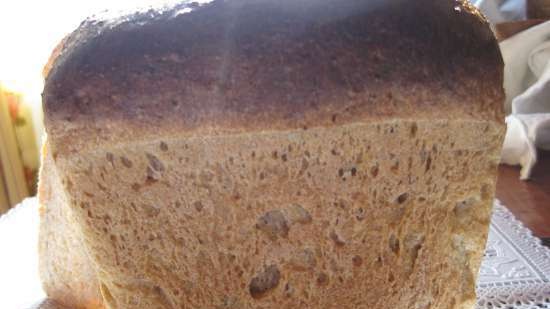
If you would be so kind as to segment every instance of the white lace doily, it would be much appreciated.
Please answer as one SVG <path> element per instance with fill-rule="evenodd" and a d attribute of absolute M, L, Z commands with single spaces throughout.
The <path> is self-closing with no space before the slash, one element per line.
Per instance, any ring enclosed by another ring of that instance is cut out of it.
<path fill-rule="evenodd" d="M 550 309 L 550 249 L 542 246 L 539 240 L 513 216 L 513 214 L 496 200 L 485 255 L 480 271 L 477 287 L 478 298 L 477 309 Z M 38 205 L 36 199 L 28 199 L 0 219 L 0 305 L 1 309 L 51 308 L 43 304 L 44 293 L 40 287 L 37 266 Z"/>
<path fill-rule="evenodd" d="M 477 285 L 478 302 L 477 309 L 533 309 L 550 308 L 550 250 L 542 245 L 539 239 L 533 236 L 530 230 L 515 218 L 511 212 L 497 201 L 495 203 L 489 237 L 483 262 L 481 267 Z"/>

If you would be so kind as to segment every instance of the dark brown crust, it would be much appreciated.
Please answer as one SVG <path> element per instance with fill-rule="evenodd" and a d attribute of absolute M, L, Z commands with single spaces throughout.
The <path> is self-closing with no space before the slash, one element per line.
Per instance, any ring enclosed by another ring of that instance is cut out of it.
<path fill-rule="evenodd" d="M 76 150 L 85 144 L 94 145 L 89 139 L 112 143 L 145 137 L 156 128 L 167 134 L 211 134 L 304 128 L 382 119 L 415 117 L 440 119 L 465 118 L 503 122 L 502 60 L 496 41 L 486 22 L 475 9 L 461 1 L 445 0 L 434 1 L 296 0 L 235 0 L 213 2 L 201 6 L 183 4 L 162 13 L 140 13 L 114 21 L 87 20 L 68 38 L 47 79 L 43 96 L 47 131 L 56 150 Z"/>

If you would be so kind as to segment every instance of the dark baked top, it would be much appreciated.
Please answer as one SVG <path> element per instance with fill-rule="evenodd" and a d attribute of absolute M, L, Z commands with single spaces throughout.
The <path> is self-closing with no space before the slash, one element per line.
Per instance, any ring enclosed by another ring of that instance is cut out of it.
<path fill-rule="evenodd" d="M 112 20 L 88 19 L 65 40 L 47 75 L 44 95 L 46 128 L 52 144 L 74 143 L 88 138 L 109 142 L 126 141 L 154 133 L 178 134 L 187 133 L 194 135 L 304 128 L 337 125 L 383 118 L 424 118 L 445 119 L 468 118 L 502 122 L 502 59 L 495 39 L 485 19 L 465 1 L 447 0 L 406 1 L 402 0 L 218 0 L 206 4 L 184 3 L 167 10 L 142 12 Z"/>

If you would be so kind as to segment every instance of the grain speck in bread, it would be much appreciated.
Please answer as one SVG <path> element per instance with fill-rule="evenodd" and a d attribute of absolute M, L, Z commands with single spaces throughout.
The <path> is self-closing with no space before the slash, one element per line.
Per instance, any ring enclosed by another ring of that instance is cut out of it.
<path fill-rule="evenodd" d="M 98 301 L 108 308 L 472 308 L 475 300 L 474 286 L 487 234 L 503 131 L 502 60 L 495 40 L 484 18 L 464 1 L 430 1 L 237 0 L 185 5 L 158 13 L 137 14 L 117 21 L 87 21 L 67 39 L 46 80 L 44 99 L 48 145 L 59 180 L 42 177 L 42 186 L 58 181 L 56 188 L 66 197 L 65 209 L 89 266 L 101 295 Z M 62 267 L 42 249 L 45 270 Z M 45 215 L 43 225 L 56 224 L 57 219 Z M 57 289 L 46 279 L 48 293 L 55 295 Z"/>

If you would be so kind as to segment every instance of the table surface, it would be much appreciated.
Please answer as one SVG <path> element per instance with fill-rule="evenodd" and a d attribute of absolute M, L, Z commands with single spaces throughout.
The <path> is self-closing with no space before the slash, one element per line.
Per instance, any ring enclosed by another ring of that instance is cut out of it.
<path fill-rule="evenodd" d="M 499 176 L 497 184 L 497 191 L 496 195 L 507 208 L 511 210 L 514 215 L 538 237 L 544 239 L 549 243 L 550 233 L 550 152 L 539 152 L 539 161 L 536 166 L 531 180 L 527 181 L 523 181 L 519 180 L 520 167 L 514 167 L 501 165 L 499 168 Z"/>

